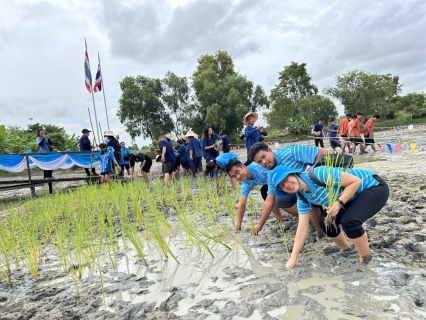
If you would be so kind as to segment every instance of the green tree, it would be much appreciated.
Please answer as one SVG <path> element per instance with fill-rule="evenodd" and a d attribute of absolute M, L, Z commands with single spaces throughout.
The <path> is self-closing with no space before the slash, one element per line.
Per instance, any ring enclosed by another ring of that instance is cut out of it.
<path fill-rule="evenodd" d="M 338 116 L 337 108 L 336 107 L 332 100 L 326 97 L 319 95 L 313 95 L 303 99 L 299 100 L 299 106 L 300 116 L 302 116 L 306 119 L 308 119 L 311 124 L 318 122 L 319 119 L 322 118 L 327 122 L 328 119 L 332 119 L 335 120 Z"/>
<path fill-rule="evenodd" d="M 287 126 L 289 119 L 292 118 L 294 122 L 301 116 L 300 112 L 301 102 L 306 98 L 317 94 L 318 90 L 317 86 L 312 84 L 312 80 L 307 71 L 306 63 L 291 62 L 291 64 L 284 67 L 283 71 L 279 72 L 279 82 L 271 91 L 270 97 L 271 105 L 271 112 L 264 113 L 269 125 L 272 129 L 281 129 Z M 307 115 L 306 119 L 311 119 L 311 117 Z"/>
<path fill-rule="evenodd" d="M 393 118 L 396 112 L 395 99 L 401 90 L 401 85 L 399 85 L 399 77 L 388 74 L 373 74 L 358 70 L 354 70 L 336 77 L 336 87 L 328 87 L 324 89 L 324 93 L 340 101 L 345 108 L 345 112 L 354 114 L 358 111 L 362 111 L 366 115 L 372 115 L 378 113 L 388 118 Z"/>
<path fill-rule="evenodd" d="M 195 92 L 196 101 L 187 106 L 187 116 L 186 125 L 195 131 L 200 133 L 205 124 L 210 124 L 215 131 L 221 131 L 231 134 L 236 134 L 237 131 L 243 128 L 242 120 L 244 115 L 248 112 L 258 110 L 264 107 L 268 107 L 269 103 L 264 91 L 260 86 L 256 86 L 244 76 L 235 72 L 232 57 L 225 51 L 218 51 L 213 55 L 205 54 L 198 59 L 198 64 L 196 70 L 193 74 L 193 88 Z"/>
<path fill-rule="evenodd" d="M 173 122 L 171 117 L 167 112 L 162 100 L 163 94 L 163 87 L 160 79 L 153 79 L 142 76 L 131 77 L 127 75 L 120 83 L 122 94 L 119 100 L 119 109 L 117 113 L 121 123 L 126 126 L 126 130 L 130 135 L 132 139 L 138 136 L 145 138 L 156 138 L 161 134 L 171 132 L 173 128 Z"/>
<path fill-rule="evenodd" d="M 185 124 L 186 112 L 188 104 L 189 106 L 190 94 L 190 87 L 188 82 L 188 78 L 184 77 L 180 77 L 169 71 L 168 71 L 162 81 L 163 87 L 163 91 L 162 98 L 167 109 L 167 111 L 171 116 L 173 124 L 173 131 L 177 137 L 178 137 L 186 132 L 188 128 Z"/>

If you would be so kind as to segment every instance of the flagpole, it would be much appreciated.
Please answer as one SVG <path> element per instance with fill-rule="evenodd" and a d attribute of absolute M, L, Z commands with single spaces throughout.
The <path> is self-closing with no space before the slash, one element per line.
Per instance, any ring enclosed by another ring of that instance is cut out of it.
<path fill-rule="evenodd" d="M 107 123 L 108 130 L 110 130 L 108 114 L 106 102 L 105 95 L 105 87 L 104 82 L 103 75 L 101 67 L 100 58 L 99 52 L 98 51 L 98 56 L 99 68 L 101 73 L 102 81 L 102 89 L 104 101 L 106 115 Z"/>
<path fill-rule="evenodd" d="M 92 96 L 92 100 L 94 111 L 96 123 L 98 139 L 98 141 L 100 141 L 99 134 L 99 128 L 98 123 L 96 110 L 94 98 L 93 88 L 92 86 L 90 91 Z M 86 37 L 85 39 L 85 47 L 87 53 L 87 46 Z M 87 58 L 89 66 L 89 70 L 91 69 L 90 66 L 90 60 L 88 59 Z M 90 79 L 90 83 L 92 80 L 93 79 Z"/>

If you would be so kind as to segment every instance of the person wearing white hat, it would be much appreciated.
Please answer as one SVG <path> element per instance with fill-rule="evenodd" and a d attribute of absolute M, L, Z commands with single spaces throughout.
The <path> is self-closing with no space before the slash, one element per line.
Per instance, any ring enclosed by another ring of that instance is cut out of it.
<path fill-rule="evenodd" d="M 246 125 L 245 130 L 244 128 L 245 137 L 247 152 L 248 153 L 252 145 L 260 141 L 261 135 L 259 132 L 263 129 L 263 126 L 254 127 L 255 122 L 258 120 L 258 114 L 255 112 L 249 112 L 244 116 L 243 120 L 243 124 Z"/>
<path fill-rule="evenodd" d="M 114 151 L 114 156 L 117 163 L 119 163 L 121 156 L 121 146 L 118 142 L 113 132 L 113 131 L 108 130 L 110 131 L 105 131 L 104 135 L 107 139 L 108 140 L 107 147 L 112 147 Z"/>

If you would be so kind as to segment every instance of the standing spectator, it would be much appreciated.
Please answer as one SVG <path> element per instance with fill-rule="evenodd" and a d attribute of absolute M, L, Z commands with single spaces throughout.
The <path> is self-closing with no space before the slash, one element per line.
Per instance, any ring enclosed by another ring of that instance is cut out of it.
<path fill-rule="evenodd" d="M 182 139 L 178 139 L 177 142 L 178 147 L 177 151 L 180 157 L 180 163 L 183 169 L 183 175 L 185 176 L 187 172 L 191 172 L 190 167 L 190 157 L 187 149 Z"/>
<path fill-rule="evenodd" d="M 262 137 L 260 133 L 259 133 L 263 128 L 263 126 L 261 126 L 255 127 L 254 125 L 258 118 L 258 114 L 255 112 L 249 112 L 244 116 L 243 120 L 243 124 L 247 126 L 245 127 L 244 131 L 246 144 L 247 154 L 254 143 L 259 142 Z"/>
<path fill-rule="evenodd" d="M 121 142 L 120 144 L 121 148 L 121 156 L 119 162 L 120 168 L 121 166 L 120 176 L 124 176 L 124 169 L 126 169 L 127 170 L 128 176 L 133 177 L 133 171 L 131 167 L 130 166 L 130 162 L 124 159 L 125 155 L 130 153 L 130 150 L 125 146 L 125 142 Z M 116 140 L 118 136 L 117 134 L 116 138 Z"/>
<path fill-rule="evenodd" d="M 349 153 L 351 149 L 350 146 L 350 142 L 348 136 L 348 125 L 351 120 L 351 114 L 349 113 L 347 113 L 345 117 L 339 122 L 338 129 L 339 130 L 338 132 L 340 136 L 341 136 L 343 140 L 342 153 L 344 153 L 346 147 L 348 147 L 348 149 Z"/>
<path fill-rule="evenodd" d="M 223 153 L 229 153 L 230 151 L 230 142 L 231 142 L 227 135 L 223 133 L 219 134 L 221 135 L 222 145 L 222 149 Z"/>
<path fill-rule="evenodd" d="M 114 151 L 114 156 L 117 163 L 120 161 L 121 155 L 121 147 L 114 135 L 113 131 L 106 131 L 104 135 L 108 140 L 107 147 L 111 147 Z"/>
<path fill-rule="evenodd" d="M 323 140 L 324 136 L 323 131 L 323 120 L 321 117 L 316 124 L 313 127 L 312 131 L 315 137 L 315 145 L 317 148 L 319 144 L 320 146 L 320 147 L 324 148 Z"/>
<path fill-rule="evenodd" d="M 164 164 L 164 180 L 167 185 L 170 177 L 171 174 L 173 179 L 174 177 L 173 171 L 174 173 L 176 169 L 175 167 L 176 163 L 176 156 L 173 150 L 173 149 L 172 145 L 168 141 L 163 135 L 159 137 L 159 146 L 161 153 L 161 160 Z"/>
<path fill-rule="evenodd" d="M 80 138 L 79 143 L 79 147 L 80 151 L 92 151 L 92 146 L 89 137 L 91 131 L 87 129 L 83 129 L 82 132 L 83 135 Z M 90 175 L 96 176 L 98 175 L 96 172 L 94 167 L 91 168 L 92 172 L 90 174 L 89 168 L 84 168 L 87 175 L 88 176 L 90 177 Z"/>
<path fill-rule="evenodd" d="M 195 175 L 198 171 L 201 178 L 203 176 L 202 165 L 202 161 L 203 151 L 201 147 L 200 143 L 195 133 L 191 130 L 189 130 L 186 135 L 189 139 L 188 144 L 188 151 L 190 156 L 191 166 L 193 177 L 195 177 Z"/>
<path fill-rule="evenodd" d="M 339 138 L 337 137 L 338 131 L 338 127 L 337 125 L 333 123 L 333 119 L 329 119 L 328 122 L 328 126 L 327 128 L 330 145 L 334 153 L 336 152 L 336 147 L 342 148 L 339 142 Z"/>
<path fill-rule="evenodd" d="M 107 147 L 106 144 L 103 143 L 99 144 L 100 152 L 99 158 L 93 154 L 92 155 L 93 157 L 99 161 L 100 161 L 101 165 L 101 179 L 102 183 L 107 183 L 111 184 L 110 176 L 112 171 L 112 167 L 113 163 L 118 167 L 119 166 L 114 156 L 113 148 L 111 147 Z"/>
<path fill-rule="evenodd" d="M 362 154 L 364 151 L 364 142 L 360 135 L 361 131 L 362 120 L 363 114 L 362 112 L 357 112 L 356 117 L 352 122 L 352 126 L 350 127 L 351 131 L 350 130 L 349 135 L 351 138 L 351 142 L 355 143 L 352 151 L 354 155 L 358 144 L 360 147 L 360 153 L 358 154 Z"/>
<path fill-rule="evenodd" d="M 201 140 L 201 146 L 204 152 L 204 158 L 207 164 L 210 160 L 215 160 L 218 155 L 219 157 L 219 153 L 216 149 L 215 145 L 216 141 L 220 140 L 220 137 L 215 133 L 214 133 L 212 128 L 210 125 L 206 125 L 203 129 L 203 136 Z M 211 175 L 209 174 L 211 173 L 206 170 L 206 175 Z"/>
<path fill-rule="evenodd" d="M 373 131 L 374 127 L 374 123 L 380 118 L 380 115 L 378 114 L 374 114 L 372 118 L 369 119 L 366 123 L 364 127 L 364 132 L 365 144 L 364 153 L 368 146 L 372 146 L 371 147 L 374 152 L 376 152 L 374 137 L 374 133 Z"/>
<path fill-rule="evenodd" d="M 50 139 L 48 134 L 46 133 L 44 129 L 39 129 L 37 133 L 38 137 L 36 138 L 36 142 L 38 146 L 38 153 L 51 153 L 52 149 L 51 144 L 52 146 L 52 142 Z M 55 179 L 52 175 L 52 170 L 44 170 L 44 179 Z"/>
<path fill-rule="evenodd" d="M 350 134 L 351 134 L 354 123 L 354 120 L 357 119 L 356 113 L 355 115 L 352 115 L 351 118 L 348 123 L 347 128 L 347 134 L 349 139 L 348 144 L 348 151 L 350 154 L 353 150 L 353 149 L 355 146 L 352 148 L 350 147 L 352 142 L 352 138 Z"/>

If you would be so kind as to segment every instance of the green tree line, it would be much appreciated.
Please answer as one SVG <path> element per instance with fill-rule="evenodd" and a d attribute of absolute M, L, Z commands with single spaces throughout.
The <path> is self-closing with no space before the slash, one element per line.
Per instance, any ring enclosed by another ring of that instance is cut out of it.
<path fill-rule="evenodd" d="M 243 128 L 242 119 L 245 114 L 251 111 L 263 111 L 268 124 L 268 129 L 288 129 L 295 133 L 308 133 L 312 124 L 316 123 L 320 118 L 337 120 L 338 114 L 334 100 L 343 105 L 345 113 L 355 113 L 361 110 L 367 118 L 378 112 L 383 119 L 411 119 L 426 116 L 426 93 L 411 93 L 404 96 L 400 95 L 402 86 L 399 82 L 399 77 L 391 74 L 375 74 L 360 70 L 354 70 L 335 77 L 335 85 L 325 88 L 321 95 L 309 74 L 306 63 L 291 62 L 279 72 L 278 81 L 268 96 L 260 85 L 256 85 L 244 75 L 237 72 L 230 54 L 225 51 L 218 51 L 212 55 L 208 54 L 201 56 L 191 77 L 181 77 L 169 71 L 162 79 L 141 76 L 127 76 L 120 83 L 122 94 L 119 100 L 119 109 L 117 115 L 133 139 L 138 136 L 145 138 L 156 139 L 160 134 L 171 133 L 178 137 L 190 128 L 200 134 L 204 125 L 210 124 L 217 133 L 221 131 L 229 135 L 236 136 Z"/>

